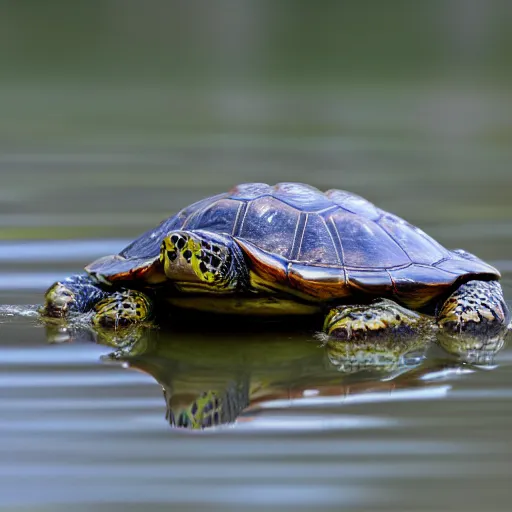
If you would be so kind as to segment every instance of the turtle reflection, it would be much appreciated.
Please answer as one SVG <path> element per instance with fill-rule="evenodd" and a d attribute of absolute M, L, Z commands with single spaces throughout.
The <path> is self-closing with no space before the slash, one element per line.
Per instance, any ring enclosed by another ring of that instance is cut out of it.
<path fill-rule="evenodd" d="M 279 332 L 264 336 L 260 333 L 212 333 L 208 334 L 172 333 L 162 330 L 138 330 L 126 340 L 112 339 L 105 333 L 103 339 L 96 334 L 96 340 L 120 348 L 107 356 L 108 360 L 117 360 L 151 375 L 163 388 L 168 420 L 172 426 L 199 429 L 253 419 L 266 405 L 277 400 L 289 408 L 303 406 L 305 397 L 313 397 L 311 404 L 323 397 L 339 397 L 422 387 L 432 385 L 428 375 L 435 374 L 439 383 L 439 375 L 450 375 L 476 371 L 479 365 L 491 366 L 495 353 L 503 347 L 504 338 L 471 345 L 459 343 L 452 337 L 442 340 L 444 351 L 432 339 L 412 337 L 408 339 L 381 339 L 378 343 L 352 342 L 329 342 L 322 344 L 309 335 Z"/>

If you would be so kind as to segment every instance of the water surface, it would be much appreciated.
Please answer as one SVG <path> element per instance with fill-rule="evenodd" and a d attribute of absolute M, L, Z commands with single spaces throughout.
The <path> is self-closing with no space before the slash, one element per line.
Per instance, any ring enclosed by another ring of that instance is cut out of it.
<path fill-rule="evenodd" d="M 0 243 L 0 303 L 28 307 L 20 309 L 3 307 L 0 326 L 0 489 L 0 506 L 34 510 L 87 509 L 93 504 L 100 510 L 134 509 L 159 510 L 178 503 L 183 511 L 207 507 L 216 510 L 286 510 L 431 509 L 480 510 L 493 502 L 494 510 L 506 510 L 510 499 L 512 407 L 512 352 L 507 347 L 481 365 L 464 362 L 436 347 L 412 347 L 398 357 L 378 360 L 358 366 L 333 356 L 313 338 L 314 329 L 269 326 L 208 333 L 186 325 L 142 334 L 130 357 L 112 357 L 114 349 L 78 332 L 70 342 L 65 336 L 51 344 L 30 306 L 39 303 L 46 285 L 78 269 L 95 257 L 121 249 L 128 239 L 160 220 L 161 214 L 220 189 L 212 184 L 190 188 L 168 187 L 159 193 L 156 184 L 143 195 L 132 187 L 108 198 L 112 216 L 63 202 L 64 210 L 77 209 L 80 222 L 70 215 L 26 217 L 26 212 L 3 218 L 7 230 L 18 223 L 42 230 L 77 229 L 75 236 L 57 240 L 45 236 Z M 448 206 L 443 189 L 425 199 L 415 185 L 379 178 L 380 191 L 371 183 L 368 188 L 371 199 L 412 220 L 451 247 L 463 246 L 500 267 L 507 297 L 512 293 L 512 238 L 508 230 L 512 209 L 492 211 L 493 201 L 483 196 L 477 204 L 456 194 Z M 179 408 L 206 389 L 228 389 L 237 389 L 236 422 L 201 432 L 171 428 L 168 407 Z M 325 171 L 311 180 L 337 186 L 355 179 L 355 174 Z M 303 154 L 284 146 L 280 151 L 300 167 Z M 86 163 L 92 174 L 107 164 L 101 159 Z M 221 151 L 227 160 L 239 151 L 228 144 Z M 236 181 L 252 178 L 253 174 L 241 166 Z M 93 182 L 87 181 L 87 194 L 103 193 Z M 6 177 L 15 174 L 11 161 L 2 163 Z M 414 196 L 429 209 L 408 207 Z M 462 209 L 490 212 L 485 215 L 461 215 Z M 196 155 L 195 167 L 208 167 L 208 161 Z M 298 172 L 295 179 L 308 182 L 308 172 Z M 36 158 L 25 169 L 46 165 Z M 252 149 L 256 159 L 270 149 Z M 55 212 L 55 203 L 48 203 L 44 211 Z M 36 199 L 43 193 L 35 187 L 31 196 Z M 443 217 L 439 210 L 454 212 Z"/>

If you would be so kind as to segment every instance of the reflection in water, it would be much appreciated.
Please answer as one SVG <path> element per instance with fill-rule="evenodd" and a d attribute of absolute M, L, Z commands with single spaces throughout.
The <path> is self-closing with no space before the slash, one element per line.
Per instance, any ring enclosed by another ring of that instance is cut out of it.
<path fill-rule="evenodd" d="M 457 356 L 463 361 L 471 363 L 487 365 L 492 365 L 494 360 L 494 354 L 501 350 L 505 343 L 507 331 L 484 337 L 459 337 L 447 336 L 439 333 L 437 337 L 438 343 L 448 352 Z"/>
<path fill-rule="evenodd" d="M 362 420 L 340 414 L 338 407 L 343 403 L 363 401 L 415 400 L 444 396 L 451 387 L 445 383 L 451 379 L 483 368 L 492 369 L 495 354 L 504 346 L 504 336 L 487 340 L 463 340 L 448 337 L 435 339 L 412 337 L 408 339 L 382 339 L 376 342 L 329 342 L 321 344 L 311 334 L 284 331 L 282 323 L 256 326 L 246 332 L 229 332 L 191 333 L 162 328 L 158 330 L 142 326 L 118 331 L 92 330 L 87 324 L 54 322 L 46 324 L 48 340 L 54 342 L 80 339 L 104 344 L 116 350 L 102 358 L 105 363 L 117 363 L 149 374 L 162 386 L 166 407 L 166 418 L 172 426 L 197 429 L 236 423 L 237 428 L 292 428 L 296 429 L 357 428 Z M 375 426 L 386 424 L 381 418 L 366 418 L 365 427 L 370 422 Z"/>

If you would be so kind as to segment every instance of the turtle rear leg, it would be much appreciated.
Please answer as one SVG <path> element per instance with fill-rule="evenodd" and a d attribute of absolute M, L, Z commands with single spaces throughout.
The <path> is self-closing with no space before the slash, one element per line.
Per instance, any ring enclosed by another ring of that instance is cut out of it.
<path fill-rule="evenodd" d="M 406 338 L 426 332 L 433 323 L 425 316 L 405 308 L 390 300 L 383 299 L 368 305 L 340 306 L 331 309 L 324 322 L 324 334 L 320 334 L 320 338 L 325 338 L 329 340 L 351 341 L 356 340 L 372 340 L 391 337 Z"/>
<path fill-rule="evenodd" d="M 504 298 L 501 286 L 497 281 L 481 281 L 476 280 L 465 283 L 453 292 L 441 306 L 437 316 L 437 322 L 442 331 L 448 334 L 480 336 L 492 336 L 506 331 L 510 320 L 510 313 Z"/>
<path fill-rule="evenodd" d="M 248 284 L 248 272 L 241 249 L 231 236 L 201 230 L 193 231 L 186 231 L 182 230 L 169 233 L 162 243 L 160 259 L 163 264 L 165 273 L 168 278 L 176 282 L 183 283 L 188 282 L 192 283 L 196 282 L 206 283 L 218 291 L 227 292 L 239 290 Z"/>

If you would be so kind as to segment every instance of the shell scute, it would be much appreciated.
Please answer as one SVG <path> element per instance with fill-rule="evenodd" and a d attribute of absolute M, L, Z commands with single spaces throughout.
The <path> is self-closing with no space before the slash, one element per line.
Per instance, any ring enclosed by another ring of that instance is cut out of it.
<path fill-rule="evenodd" d="M 232 234 L 239 209 L 242 203 L 232 199 L 222 198 L 205 207 L 198 209 L 196 213 L 188 218 L 182 225 L 183 229 L 192 230 L 197 229 L 208 230 L 214 232 Z"/>
<path fill-rule="evenodd" d="M 242 225 L 238 236 L 249 241 L 265 251 L 276 254 L 285 258 L 289 258 L 295 236 L 299 215 L 298 211 L 275 198 L 270 196 L 264 196 L 250 202 Z"/>
<path fill-rule="evenodd" d="M 288 275 L 289 285 L 300 293 L 306 296 L 313 297 L 319 300 L 325 300 L 338 299 L 350 295 L 351 291 L 346 285 L 345 274 L 342 268 L 322 267 L 304 264 L 299 262 L 289 264 Z"/>
<path fill-rule="evenodd" d="M 495 276 L 500 276 L 498 270 L 486 263 L 480 260 L 470 260 L 458 257 L 458 255 L 452 253 L 452 258 L 443 261 L 435 264 L 435 267 L 442 270 L 459 276 L 465 274 L 469 275 L 474 274 L 479 274 Z"/>
<path fill-rule="evenodd" d="M 356 215 L 339 210 L 328 215 L 327 222 L 333 223 L 339 236 L 343 252 L 343 262 L 345 266 L 365 269 L 380 268 L 389 268 L 409 264 L 410 260 L 406 254 L 396 242 L 377 224 L 360 215 Z"/>
<path fill-rule="evenodd" d="M 235 199 L 248 200 L 252 200 L 265 195 L 269 195 L 273 192 L 273 188 L 267 184 L 263 183 L 247 183 L 243 184 L 240 184 L 232 188 L 228 193 L 228 197 Z"/>
<path fill-rule="evenodd" d="M 410 307 L 419 308 L 425 305 L 436 297 L 446 292 L 453 284 L 458 277 L 433 266 L 417 265 L 414 264 L 406 268 L 389 270 L 389 273 L 394 282 L 395 296 L 402 302 L 406 304 Z"/>
<path fill-rule="evenodd" d="M 273 195 L 287 204 L 296 208 L 302 211 L 306 211 L 313 212 L 325 209 L 333 206 L 333 203 L 318 189 L 309 185 L 298 183 L 279 183 L 274 188 Z"/>
<path fill-rule="evenodd" d="M 397 216 L 390 214 L 385 214 L 379 219 L 378 223 L 400 246 L 414 263 L 429 265 L 441 260 L 450 256 L 450 252 L 443 247 L 420 229 L 413 226 Z"/>
<path fill-rule="evenodd" d="M 297 260 L 306 263 L 319 265 L 324 264 L 341 266 L 341 264 L 335 244 L 323 218 L 317 215 L 308 215 L 303 231 L 301 240 L 299 240 L 300 246 L 300 250 L 298 254 Z"/>
<path fill-rule="evenodd" d="M 393 282 L 389 273 L 385 270 L 368 271 L 355 269 L 347 269 L 347 280 L 350 285 L 363 293 L 370 293 L 376 295 L 378 294 L 383 295 L 389 295 L 393 289 Z"/>
<path fill-rule="evenodd" d="M 371 220 L 377 220 L 383 212 L 371 202 L 356 194 L 351 193 L 347 191 L 336 189 L 330 189 L 325 194 L 333 203 L 339 206 L 346 211 L 363 216 L 364 217 Z"/>

